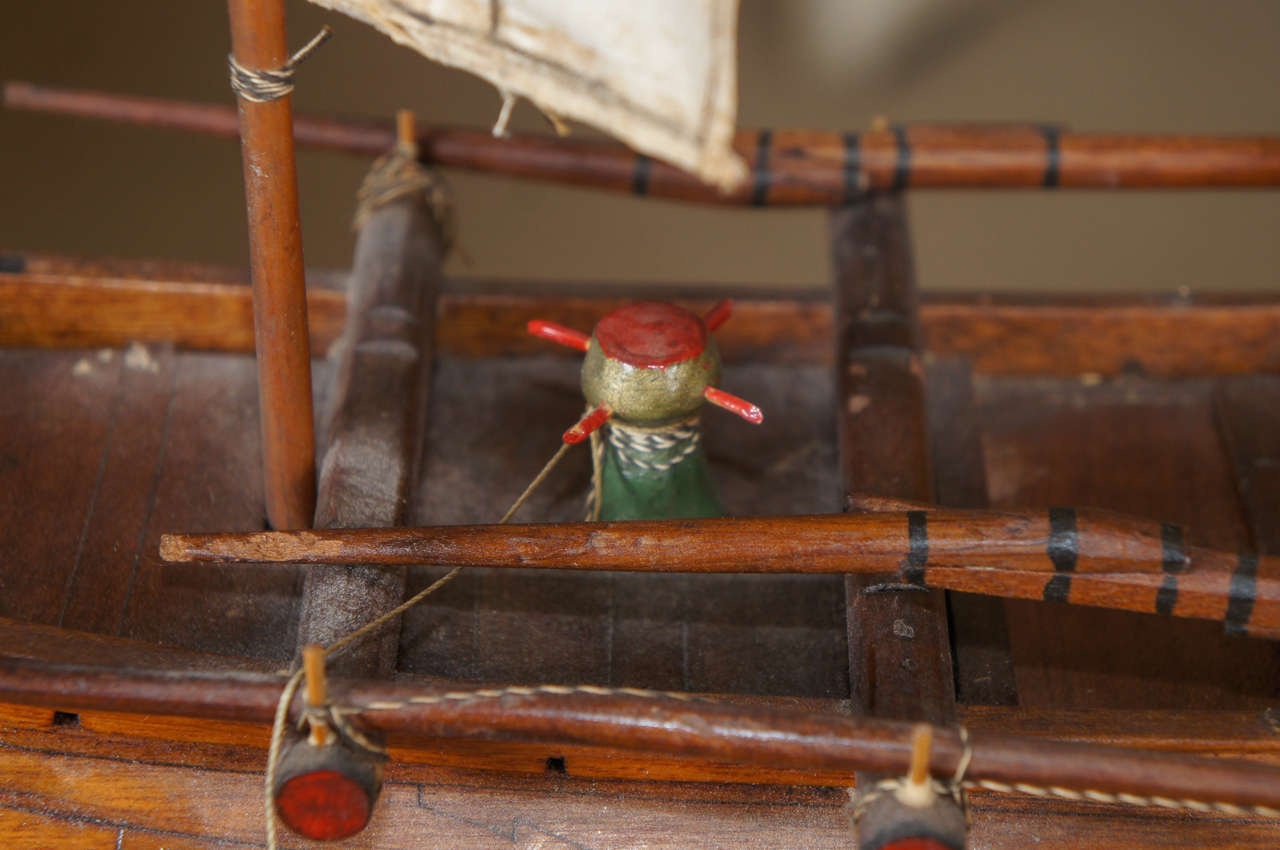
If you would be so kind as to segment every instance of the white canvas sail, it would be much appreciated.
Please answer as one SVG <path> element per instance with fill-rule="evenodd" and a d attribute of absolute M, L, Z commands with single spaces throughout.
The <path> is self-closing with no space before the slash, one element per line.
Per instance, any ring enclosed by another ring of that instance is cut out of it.
<path fill-rule="evenodd" d="M 435 60 L 477 74 L 505 92 L 523 97 L 553 114 L 587 123 L 612 135 L 637 150 L 676 165 L 728 190 L 746 177 L 746 167 L 730 148 L 736 117 L 736 31 L 738 0 L 311 0 L 368 23 L 395 40 Z"/>

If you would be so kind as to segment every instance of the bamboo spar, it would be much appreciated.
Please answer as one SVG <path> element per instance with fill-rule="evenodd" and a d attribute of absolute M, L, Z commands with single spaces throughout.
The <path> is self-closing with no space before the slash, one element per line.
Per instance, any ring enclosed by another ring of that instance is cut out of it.
<path fill-rule="evenodd" d="M 807 573 L 887 572 L 930 587 L 1224 621 L 1228 632 L 1280 637 L 1280 558 L 1226 553 L 1184 545 L 1181 528 L 1093 510 L 1057 508 L 1043 513 L 930 509 L 861 514 L 626 522 L 457 526 L 233 534 L 164 535 L 159 554 L 169 562 L 449 565 L 660 572 Z M 1058 569 L 1068 548 L 1074 556 L 1070 573 Z"/>
<path fill-rule="evenodd" d="M 912 188 L 1080 188 L 1110 189 L 1280 187 L 1280 137 L 1075 133 L 1050 124 L 913 124 L 859 132 L 782 129 L 738 132 L 732 146 L 752 166 L 753 176 L 742 189 L 726 194 L 673 167 L 610 142 L 526 135 L 495 139 L 488 131 L 432 127 L 418 131 L 423 161 L 442 166 L 705 203 L 765 206 L 845 204 L 867 191 Z M 5 106 L 235 137 L 235 111 L 225 106 L 8 82 L 4 90 Z M 300 145 L 367 156 L 379 156 L 395 142 L 392 123 L 298 115 L 294 121 L 295 139 Z"/>

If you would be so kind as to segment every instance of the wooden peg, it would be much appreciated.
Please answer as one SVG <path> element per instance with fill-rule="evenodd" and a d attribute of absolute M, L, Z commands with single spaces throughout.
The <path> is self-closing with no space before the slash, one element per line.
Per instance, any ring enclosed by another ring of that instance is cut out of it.
<path fill-rule="evenodd" d="M 931 805 L 936 795 L 931 785 L 929 770 L 933 731 L 929 724 L 917 724 L 912 731 L 912 753 L 906 782 L 899 789 L 896 796 L 905 805 L 918 808 L 923 808 Z"/>
<path fill-rule="evenodd" d="M 315 643 L 303 648 L 302 652 L 306 686 L 306 701 L 309 708 L 318 708 L 327 704 L 327 687 L 325 667 L 325 649 Z M 320 747 L 328 746 L 333 741 L 333 733 L 327 723 L 311 716 L 309 720 L 310 733 L 309 741 L 313 746 Z"/>
<path fill-rule="evenodd" d="M 405 150 L 416 152 L 417 148 L 415 115 L 410 109 L 399 109 L 396 114 L 397 146 Z"/>

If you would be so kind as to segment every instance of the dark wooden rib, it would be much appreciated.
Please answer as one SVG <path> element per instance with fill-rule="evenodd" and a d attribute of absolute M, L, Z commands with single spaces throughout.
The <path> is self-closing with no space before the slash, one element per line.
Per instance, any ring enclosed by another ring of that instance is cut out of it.
<path fill-rule="evenodd" d="M 385 204 L 372 212 L 358 235 L 340 363 L 328 445 L 323 461 L 316 516 L 318 528 L 403 525 L 407 520 L 421 456 L 433 350 L 435 306 L 443 249 L 441 234 L 421 193 Z M 298 645 L 332 643 L 403 601 L 406 569 L 398 565 L 363 565 L 352 568 L 320 564 L 308 568 L 303 595 Z M 338 675 L 388 675 L 395 670 L 399 637 L 398 620 L 332 659 L 331 666 Z"/>
<path fill-rule="evenodd" d="M 238 98 L 254 296 L 255 347 L 257 355 L 263 463 L 267 513 L 272 526 L 279 529 L 307 528 L 312 524 L 316 494 L 315 448 L 310 361 L 291 102 L 288 95 L 265 103 Z M 243 68 L 255 71 L 280 69 L 288 61 L 283 0 L 229 0 L 233 56 Z"/>
<path fill-rule="evenodd" d="M 903 198 L 877 195 L 831 213 L 830 229 L 835 275 L 836 372 L 839 456 L 845 492 L 932 503 L 933 489 L 923 371 L 919 358 L 920 340 L 913 261 Z M 955 691 L 945 592 L 919 588 L 928 558 L 928 512 L 909 510 L 905 569 L 874 575 L 848 575 L 845 583 L 851 702 L 858 715 L 947 726 L 955 722 Z M 879 840 L 902 812 L 892 807 L 869 812 L 856 823 L 859 845 Z M 934 805 L 944 820 L 965 822 L 962 815 L 940 813 L 957 805 L 941 797 Z M 859 772 L 858 787 L 868 788 L 883 776 Z"/>
<path fill-rule="evenodd" d="M 1280 139 L 1268 137 L 1091 134 L 1024 124 L 919 124 L 850 133 L 789 129 L 739 131 L 732 146 L 753 169 L 753 176 L 734 192 L 724 194 L 680 170 L 611 142 L 518 135 L 498 140 L 486 131 L 439 128 L 422 131 L 419 137 L 424 159 L 441 165 L 703 203 L 767 205 L 835 205 L 848 202 L 855 191 L 911 188 L 1072 188 L 1235 187 L 1280 185 Z M 5 105 L 227 136 L 234 134 L 234 114 L 224 106 L 55 88 L 11 81 L 5 87 Z M 299 115 L 294 122 L 298 144 L 376 157 L 391 145 L 394 133 L 386 123 Z"/>

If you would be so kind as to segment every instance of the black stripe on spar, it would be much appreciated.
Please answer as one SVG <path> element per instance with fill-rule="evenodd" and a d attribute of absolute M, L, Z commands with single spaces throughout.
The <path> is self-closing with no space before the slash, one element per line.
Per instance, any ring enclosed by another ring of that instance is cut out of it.
<path fill-rule="evenodd" d="M 1068 601 L 1072 573 L 1076 570 L 1078 555 L 1078 537 L 1075 511 L 1071 508 L 1050 508 L 1049 515 L 1050 530 L 1047 547 L 1047 552 L 1056 573 L 1046 584 L 1043 591 L 1044 601 L 1061 602 Z"/>
<path fill-rule="evenodd" d="M 1231 578 L 1229 588 L 1229 599 L 1225 616 L 1224 632 L 1229 635 L 1243 635 L 1248 633 L 1248 625 L 1252 615 L 1256 593 L 1256 575 L 1258 567 L 1258 558 L 1257 554 L 1243 553 L 1239 557 L 1237 567 Z"/>
<path fill-rule="evenodd" d="M 1061 165 L 1061 131 L 1059 127 L 1052 125 L 1043 125 L 1040 129 L 1045 140 L 1046 150 L 1046 162 L 1043 180 L 1043 186 L 1047 188 L 1055 188 L 1060 185 Z"/>
<path fill-rule="evenodd" d="M 860 141 L 857 133 L 845 133 L 844 138 L 844 163 L 843 174 L 844 180 L 843 201 L 846 205 L 853 203 L 858 197 L 860 193 L 858 182 L 861 168 L 860 159 Z"/>
<path fill-rule="evenodd" d="M 911 163 L 911 151 L 905 128 L 901 126 L 894 126 L 892 130 L 896 143 L 896 150 L 897 154 L 892 189 L 898 191 L 905 189 L 909 182 Z"/>
<path fill-rule="evenodd" d="M 751 203 L 756 206 L 764 206 L 767 201 L 767 196 L 771 179 L 769 168 L 769 158 L 772 141 L 772 130 L 761 130 L 758 135 L 757 144 L 757 153 L 754 174 L 754 185 Z"/>
<path fill-rule="evenodd" d="M 908 552 L 903 573 L 905 581 L 912 584 L 923 585 L 929 548 L 926 511 L 907 511 L 908 529 Z"/>
<path fill-rule="evenodd" d="M 1165 575 L 1161 585 L 1157 592 L 1155 602 L 1155 612 L 1166 616 L 1172 614 L 1177 602 L 1178 594 L 1178 582 L 1177 575 L 1183 572 L 1188 566 L 1182 530 L 1180 526 L 1165 523 L 1161 527 L 1162 557 L 1162 568 Z"/>
<path fill-rule="evenodd" d="M 652 164 L 652 159 L 644 154 L 636 154 L 636 157 L 633 180 L 633 190 L 636 195 L 643 196 L 647 195 L 649 190 L 649 181 Z"/>

